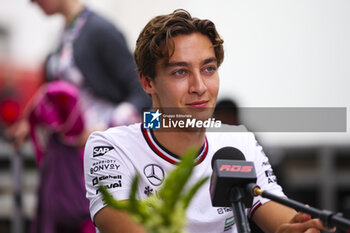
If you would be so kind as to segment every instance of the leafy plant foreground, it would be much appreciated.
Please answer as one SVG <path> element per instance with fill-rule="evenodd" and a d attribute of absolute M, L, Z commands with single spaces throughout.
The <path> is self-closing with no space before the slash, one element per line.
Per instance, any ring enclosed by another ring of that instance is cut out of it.
<path fill-rule="evenodd" d="M 186 226 L 186 210 L 195 194 L 198 190 L 208 179 L 208 177 L 201 179 L 190 188 L 185 190 L 184 188 L 191 175 L 195 165 L 195 158 L 196 154 L 194 149 L 190 149 L 183 157 L 176 168 L 171 171 L 166 178 L 163 185 L 159 191 L 158 196 L 150 195 L 146 200 L 140 200 L 136 199 L 137 188 L 139 181 L 139 176 L 137 175 L 134 177 L 128 201 L 119 201 L 114 199 L 104 186 L 100 186 L 99 188 L 102 194 L 104 202 L 109 206 L 116 209 L 130 213 L 133 219 L 144 226 L 148 233 L 185 233 L 184 227 Z"/>

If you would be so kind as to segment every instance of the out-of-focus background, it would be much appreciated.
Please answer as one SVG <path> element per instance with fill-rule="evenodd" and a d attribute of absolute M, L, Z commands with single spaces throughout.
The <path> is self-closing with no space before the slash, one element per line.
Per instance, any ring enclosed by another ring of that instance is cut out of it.
<path fill-rule="evenodd" d="M 221 85 L 219 98 L 232 98 L 241 107 L 345 107 L 348 114 L 350 103 L 350 13 L 350 1 L 344 0 L 331 1 L 327 0 L 274 0 L 258 1 L 222 0 L 218 1 L 200 0 L 155 0 L 151 1 L 131 0 L 126 1 L 114 0 L 85 0 L 86 4 L 109 19 L 119 27 L 126 37 L 130 49 L 133 51 L 138 34 L 147 21 L 156 15 L 172 12 L 175 8 L 184 8 L 194 16 L 211 19 L 216 25 L 225 42 L 225 59 L 220 71 Z M 319 133 L 258 133 L 257 137 L 267 153 L 285 191 L 290 197 L 316 207 L 344 213 L 346 218 L 350 218 L 350 142 L 349 125 L 345 132 Z M 63 19 L 59 16 L 48 17 L 35 5 L 28 0 L 0 0 L 0 102 L 1 112 L 0 135 L 6 124 L 11 124 L 22 111 L 24 105 L 37 88 L 42 76 L 42 68 L 46 55 L 53 50 L 63 28 Z M 22 194 L 25 220 L 27 226 L 34 210 L 38 177 L 31 144 L 27 143 L 18 153 L 0 136 L 0 232 L 10 232 L 14 203 L 13 192 L 14 180 L 11 166 L 14 156 L 19 153 L 23 159 Z"/>

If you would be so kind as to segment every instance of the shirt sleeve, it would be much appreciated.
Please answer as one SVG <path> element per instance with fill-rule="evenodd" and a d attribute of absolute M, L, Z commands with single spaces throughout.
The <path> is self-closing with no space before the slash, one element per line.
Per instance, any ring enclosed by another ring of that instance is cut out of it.
<path fill-rule="evenodd" d="M 274 173 L 271 165 L 268 158 L 264 152 L 262 147 L 257 141 L 251 132 L 250 136 L 249 145 L 250 150 L 251 150 L 249 154 L 253 156 L 252 161 L 254 162 L 257 178 L 256 184 L 262 189 L 274 194 L 278 196 L 286 196 L 283 192 L 282 187 L 277 183 L 277 179 Z M 271 200 L 260 196 L 253 197 L 253 203 L 252 207 L 249 211 L 248 216 L 251 217 L 257 208 Z"/>
<path fill-rule="evenodd" d="M 86 191 L 86 196 L 90 202 L 90 211 L 91 217 L 93 220 L 96 213 L 106 205 L 102 200 L 102 196 L 98 188 L 101 185 L 106 187 L 108 192 L 117 200 L 123 200 L 128 199 L 134 172 L 134 168 L 128 160 L 127 153 L 119 146 L 114 143 L 113 144 L 105 132 L 94 132 L 89 138 L 86 144 L 84 154 L 84 172 Z"/>

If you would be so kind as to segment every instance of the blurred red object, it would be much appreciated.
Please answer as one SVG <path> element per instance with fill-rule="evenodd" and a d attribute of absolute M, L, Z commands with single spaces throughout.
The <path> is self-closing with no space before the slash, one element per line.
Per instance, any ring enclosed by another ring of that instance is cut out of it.
<path fill-rule="evenodd" d="M 0 114 L 1 120 L 4 124 L 8 125 L 13 123 L 16 122 L 20 115 L 21 107 L 19 102 L 15 100 L 11 99 L 5 99 L 0 102 Z"/>
<path fill-rule="evenodd" d="M 44 79 L 43 76 L 43 69 L 32 69 L 20 66 L 10 65 L 8 63 L 0 61 L 0 124 L 7 125 L 14 123 L 22 115 L 25 106 L 41 85 Z"/>

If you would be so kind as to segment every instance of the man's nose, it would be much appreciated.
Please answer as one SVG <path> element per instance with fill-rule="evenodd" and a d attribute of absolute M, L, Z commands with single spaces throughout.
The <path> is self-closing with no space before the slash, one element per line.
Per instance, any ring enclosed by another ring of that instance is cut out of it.
<path fill-rule="evenodd" d="M 196 72 L 192 74 L 190 81 L 189 87 L 189 91 L 190 93 L 194 93 L 199 95 L 203 95 L 207 90 L 207 87 L 205 81 L 201 75 L 200 72 Z"/>

